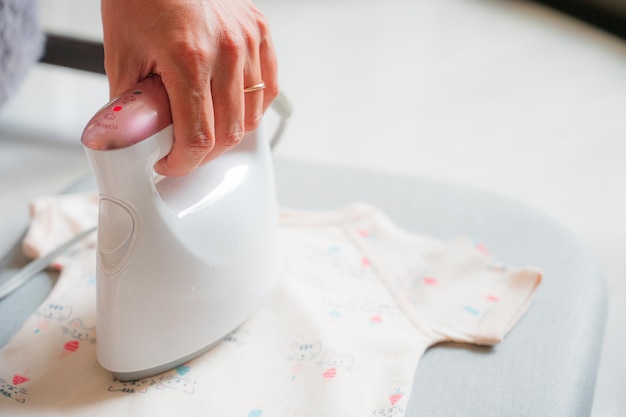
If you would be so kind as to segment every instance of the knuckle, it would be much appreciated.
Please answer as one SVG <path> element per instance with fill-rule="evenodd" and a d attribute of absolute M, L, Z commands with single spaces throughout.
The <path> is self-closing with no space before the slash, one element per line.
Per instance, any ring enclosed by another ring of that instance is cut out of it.
<path fill-rule="evenodd" d="M 200 42 L 196 42 L 188 40 L 176 40 L 171 46 L 171 51 L 175 56 L 171 58 L 173 62 L 181 61 L 178 57 L 182 57 L 185 65 L 191 68 L 199 68 L 206 67 L 210 62 L 212 57 L 208 47 Z"/>
<path fill-rule="evenodd" d="M 241 141 L 243 138 L 244 132 L 240 130 L 236 130 L 223 136 L 221 140 L 223 146 L 230 148 L 237 146 Z"/>
<path fill-rule="evenodd" d="M 203 159 L 214 147 L 214 141 L 211 137 L 204 134 L 195 134 L 186 144 L 185 150 L 184 154 L 186 159 L 190 162 L 196 162 Z"/>
<path fill-rule="evenodd" d="M 254 22 L 262 36 L 270 33 L 269 25 L 269 20 L 261 10 L 256 7 L 252 8 Z"/>
<path fill-rule="evenodd" d="M 220 44 L 220 52 L 223 57 L 231 61 L 239 61 L 244 55 L 248 40 L 246 35 L 229 30 L 224 30 L 221 35 Z"/>
<path fill-rule="evenodd" d="M 268 18 L 263 14 L 259 12 L 257 16 L 257 25 L 262 38 L 265 39 L 269 37 L 270 35 L 270 27 Z"/>

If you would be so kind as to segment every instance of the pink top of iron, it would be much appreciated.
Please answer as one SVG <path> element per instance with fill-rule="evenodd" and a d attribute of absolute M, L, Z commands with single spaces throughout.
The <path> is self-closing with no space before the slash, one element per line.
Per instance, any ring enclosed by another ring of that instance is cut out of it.
<path fill-rule="evenodd" d="M 147 78 L 113 99 L 96 113 L 88 123 L 83 133 L 82 142 L 86 147 L 96 150 L 108 150 L 124 148 L 135 144 L 154 135 L 172 123 L 169 101 L 166 91 L 158 76 L 152 76 Z"/>

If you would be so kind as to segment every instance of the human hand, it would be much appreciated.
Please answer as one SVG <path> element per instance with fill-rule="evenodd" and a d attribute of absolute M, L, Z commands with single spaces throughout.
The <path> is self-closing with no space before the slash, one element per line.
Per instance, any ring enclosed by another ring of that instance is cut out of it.
<path fill-rule="evenodd" d="M 196 167 L 213 159 L 239 143 L 245 133 L 258 127 L 263 114 L 278 93 L 276 57 L 266 18 L 250 0 L 101 0 L 105 56 L 105 67 L 109 81 L 111 98 L 116 96 L 152 73 L 160 76 L 169 96 L 174 127 L 174 143 L 171 152 L 154 167 L 159 174 L 170 176 L 181 176 L 192 172 Z M 267 85 L 265 89 L 244 93 L 244 88 L 263 82 Z"/>

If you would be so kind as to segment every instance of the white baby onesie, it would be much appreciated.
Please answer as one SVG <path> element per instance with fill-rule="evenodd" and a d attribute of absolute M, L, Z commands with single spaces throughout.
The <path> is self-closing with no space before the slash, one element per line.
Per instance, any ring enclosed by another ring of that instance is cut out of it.
<path fill-rule="evenodd" d="M 534 270 L 508 268 L 494 262 L 486 251 L 466 239 L 440 240 L 408 233 L 395 226 L 384 214 L 369 205 L 356 204 L 331 212 L 281 211 L 283 266 L 280 283 L 265 305 L 214 349 L 174 370 L 138 381 L 120 383 L 96 363 L 94 250 L 87 247 L 72 254 L 50 296 L 0 353 L 0 416 L 168 416 L 275 417 L 404 416 L 419 358 L 428 347 L 445 340 L 487 345 L 498 344 L 528 306 L 542 276 Z M 39 228 L 39 219 L 35 217 L 30 228 Z M 163 329 L 163 343 L 167 343 L 167 328 Z"/>

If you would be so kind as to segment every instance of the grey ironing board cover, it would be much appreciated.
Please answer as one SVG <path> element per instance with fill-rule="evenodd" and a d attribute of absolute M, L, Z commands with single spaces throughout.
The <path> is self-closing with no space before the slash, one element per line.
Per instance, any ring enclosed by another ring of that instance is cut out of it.
<path fill-rule="evenodd" d="M 278 194 L 281 206 L 306 209 L 332 209 L 356 201 L 364 201 L 380 207 L 399 225 L 414 232 L 442 238 L 468 235 L 485 244 L 501 262 L 513 265 L 536 265 L 544 271 L 544 280 L 532 306 L 502 343 L 492 348 L 449 343 L 431 348 L 421 360 L 415 378 L 415 384 L 406 416 L 590 416 L 606 313 L 606 289 L 600 269 L 592 255 L 574 236 L 551 219 L 518 203 L 484 191 L 425 179 L 305 163 L 278 159 L 276 165 Z M 4 344 L 43 300 L 53 285 L 54 276 L 43 272 L 22 288 L 0 302 L 0 347 Z M 19 267 L 25 261 L 17 246 L 4 259 L 0 267 Z M 71 187 L 69 191 L 95 190 L 93 179 L 89 177 Z"/>

